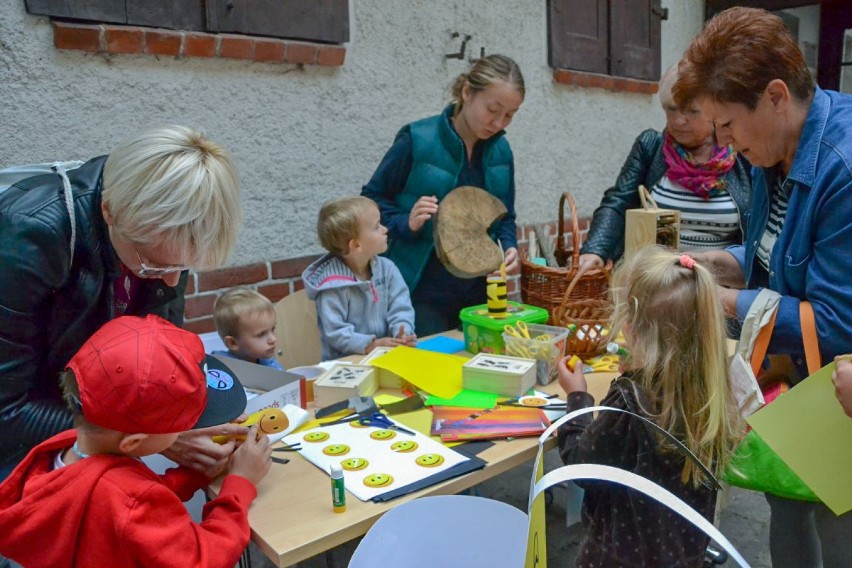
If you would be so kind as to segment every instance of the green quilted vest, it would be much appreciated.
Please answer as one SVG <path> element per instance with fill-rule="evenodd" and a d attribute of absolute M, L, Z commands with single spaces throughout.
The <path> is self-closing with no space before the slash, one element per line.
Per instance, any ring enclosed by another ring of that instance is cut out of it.
<path fill-rule="evenodd" d="M 419 198 L 426 195 L 435 195 L 440 202 L 446 194 L 456 187 L 458 178 L 464 165 L 465 151 L 463 142 L 450 125 L 449 120 L 450 113 L 445 113 L 414 122 L 404 127 L 410 133 L 413 149 L 413 165 L 404 189 L 396 197 L 396 203 L 404 210 L 410 210 Z M 398 267 L 409 289 L 413 292 L 429 259 L 434 246 L 433 235 L 433 221 L 429 220 L 412 239 L 393 239 L 386 254 Z M 512 152 L 508 143 L 500 134 L 484 142 L 482 161 L 486 190 L 502 201 L 506 201 L 511 181 Z"/>

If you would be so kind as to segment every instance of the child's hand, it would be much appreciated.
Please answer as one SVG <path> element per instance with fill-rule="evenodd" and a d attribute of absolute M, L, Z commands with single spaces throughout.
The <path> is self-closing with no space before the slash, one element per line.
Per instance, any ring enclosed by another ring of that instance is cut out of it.
<path fill-rule="evenodd" d="M 405 342 L 401 339 L 393 337 L 385 337 L 381 338 L 376 338 L 366 347 L 365 353 L 369 353 L 377 347 L 381 346 L 388 347 L 392 348 L 401 345 L 405 345 Z"/>
<path fill-rule="evenodd" d="M 408 335 L 405 332 L 405 328 L 403 324 L 400 324 L 398 332 L 396 338 L 401 340 L 403 345 L 410 347 L 416 347 L 417 343 L 417 338 L 416 334 L 412 334 Z"/>
<path fill-rule="evenodd" d="M 234 452 L 228 465 L 229 473 L 244 477 L 256 485 L 265 477 L 271 465 L 271 446 L 267 435 L 258 436 L 259 425 L 255 424 L 250 427 L 245 441 Z"/>
<path fill-rule="evenodd" d="M 575 363 L 573 369 L 569 369 L 568 364 L 572 356 L 566 356 L 559 360 L 557 364 L 557 379 L 560 385 L 566 394 L 573 392 L 587 392 L 587 384 L 583 372 L 583 362 L 578 357 Z"/>
<path fill-rule="evenodd" d="M 842 359 L 838 358 L 836 369 L 832 375 L 832 379 L 836 390 L 835 394 L 844 410 L 847 415 L 852 417 L 852 362 L 848 358 Z"/>

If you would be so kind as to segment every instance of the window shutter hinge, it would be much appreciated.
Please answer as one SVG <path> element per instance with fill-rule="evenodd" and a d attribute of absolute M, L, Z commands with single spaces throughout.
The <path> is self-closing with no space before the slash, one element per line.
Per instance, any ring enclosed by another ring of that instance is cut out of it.
<path fill-rule="evenodd" d="M 655 6 L 651 8 L 653 14 L 657 16 L 662 20 L 668 20 L 669 11 L 668 8 L 663 8 Z"/>

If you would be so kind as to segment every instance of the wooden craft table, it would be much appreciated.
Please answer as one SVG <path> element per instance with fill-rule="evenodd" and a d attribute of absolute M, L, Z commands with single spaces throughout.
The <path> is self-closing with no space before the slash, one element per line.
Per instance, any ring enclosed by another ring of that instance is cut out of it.
<path fill-rule="evenodd" d="M 277 566 L 286 567 L 314 556 L 362 535 L 388 510 L 410 500 L 429 495 L 456 494 L 533 459 L 537 449 L 537 436 L 508 440 L 495 440 L 495 444 L 477 455 L 488 464 L 484 468 L 446 481 L 384 503 L 364 502 L 347 493 L 347 510 L 340 514 L 332 512 L 330 481 L 328 475 L 307 460 L 294 453 L 287 464 L 273 463 L 269 472 L 258 486 L 258 496 L 249 509 L 249 521 L 254 542 Z M 617 373 L 594 373 L 586 376 L 591 394 L 598 400 L 602 399 Z M 536 385 L 537 389 L 552 394 L 562 394 L 557 382 L 546 386 Z M 451 331 L 439 335 L 461 338 L 461 332 Z M 215 495 L 220 485 L 216 484 L 210 488 Z M 548 442 L 549 449 L 555 446 L 554 439 Z M 362 356 L 344 358 L 348 360 L 359 360 Z"/>

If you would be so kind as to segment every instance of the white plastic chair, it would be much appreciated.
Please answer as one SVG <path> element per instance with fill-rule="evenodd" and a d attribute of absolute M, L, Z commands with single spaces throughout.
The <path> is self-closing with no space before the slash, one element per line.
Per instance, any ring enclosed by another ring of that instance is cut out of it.
<path fill-rule="evenodd" d="M 377 565 L 388 568 L 448 566 L 521 568 L 536 566 L 538 560 L 546 555 L 544 535 L 537 534 L 542 527 L 543 510 L 542 492 L 554 485 L 579 479 L 608 481 L 630 487 L 672 509 L 710 537 L 740 566 L 748 568 L 748 564 L 728 540 L 704 517 L 669 491 L 645 478 L 618 468 L 594 464 L 579 464 L 564 466 L 543 475 L 543 444 L 559 426 L 581 415 L 598 411 L 627 412 L 607 407 L 590 407 L 570 413 L 552 424 L 540 437 L 537 459 L 534 463 L 527 514 L 506 504 L 482 498 L 462 496 L 442 496 L 426 497 L 405 503 L 385 514 L 365 535 L 350 561 L 349 568 L 367 568 Z"/>
<path fill-rule="evenodd" d="M 422 498 L 410 501 L 391 510 L 381 517 L 362 540 L 348 564 L 350 568 L 373 568 L 378 565 L 383 567 L 428 568 L 456 566 L 477 567 L 523 566 L 527 540 L 528 516 L 521 510 L 501 502 L 485 498 L 462 495 L 447 495 Z"/>

